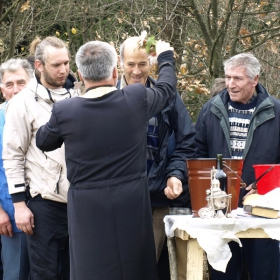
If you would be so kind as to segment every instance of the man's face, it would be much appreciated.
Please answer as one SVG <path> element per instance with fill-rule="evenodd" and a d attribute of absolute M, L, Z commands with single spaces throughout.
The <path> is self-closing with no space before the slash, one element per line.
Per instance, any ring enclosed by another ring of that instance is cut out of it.
<path fill-rule="evenodd" d="M 124 51 L 124 59 L 122 67 L 123 72 L 127 83 L 130 84 L 140 83 L 144 85 L 145 85 L 148 77 L 149 72 L 151 67 L 149 62 L 147 53 L 146 53 L 145 49 L 138 49 L 137 45 L 132 44 L 130 45 L 126 45 Z"/>
<path fill-rule="evenodd" d="M 3 76 L 1 88 L 2 94 L 3 92 L 3 97 L 8 101 L 24 88 L 29 81 L 30 79 L 25 69 L 21 68 L 20 69 L 14 72 L 12 72 L 6 71 Z"/>
<path fill-rule="evenodd" d="M 44 66 L 41 61 L 37 60 L 35 63 L 36 67 L 41 74 L 40 80 L 43 85 L 48 88 L 52 89 L 61 88 L 65 83 L 69 73 L 69 61 L 68 50 L 65 48 L 57 48 L 49 46 L 45 49 L 46 55 L 46 60 Z"/>
<path fill-rule="evenodd" d="M 225 72 L 226 82 L 226 86 L 231 100 L 235 102 L 238 102 L 246 104 L 251 98 L 255 90 L 255 86 L 257 85 L 258 81 L 258 76 L 253 79 L 249 78 L 246 73 L 246 68 L 239 66 L 237 67 L 227 68 Z"/>

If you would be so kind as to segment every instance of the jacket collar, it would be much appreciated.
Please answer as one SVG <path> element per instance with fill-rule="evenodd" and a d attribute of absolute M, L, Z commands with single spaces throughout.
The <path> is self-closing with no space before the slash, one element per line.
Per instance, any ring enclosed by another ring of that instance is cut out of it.
<path fill-rule="evenodd" d="M 112 86 L 101 86 L 96 88 L 90 89 L 84 94 L 79 97 L 86 98 L 96 98 L 101 97 L 114 91 L 118 89 L 117 88 Z"/>
<path fill-rule="evenodd" d="M 52 89 L 47 89 L 42 85 L 38 82 L 36 78 L 32 78 L 26 86 L 26 88 L 35 94 L 35 98 L 36 100 L 39 98 L 43 100 L 47 103 L 51 104 L 61 100 L 67 99 L 68 98 L 73 97 L 73 92 L 72 90 L 68 90 L 64 88 Z M 50 98 L 49 92 L 51 95 L 52 101 Z"/>
<path fill-rule="evenodd" d="M 77 83 L 77 80 L 73 72 L 71 71 L 69 71 L 69 73 L 65 83 L 63 87 L 67 89 L 71 89 L 74 88 L 75 84 L 76 81 Z"/>
<path fill-rule="evenodd" d="M 267 91 L 262 85 L 258 83 L 256 87 L 257 97 L 257 106 L 256 111 L 265 107 L 272 107 L 274 104 L 269 93 Z M 227 110 L 227 105 L 229 101 L 229 95 L 227 89 L 224 89 L 224 90 L 213 98 L 211 102 L 214 106 L 221 109 L 222 112 L 224 108 Z"/>

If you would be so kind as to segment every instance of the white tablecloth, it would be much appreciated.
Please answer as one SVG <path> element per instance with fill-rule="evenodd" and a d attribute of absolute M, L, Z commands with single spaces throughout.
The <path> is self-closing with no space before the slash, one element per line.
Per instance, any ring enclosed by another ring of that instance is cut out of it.
<path fill-rule="evenodd" d="M 225 272 L 227 264 L 230 259 L 232 254 L 228 245 L 228 242 L 233 241 L 237 242 L 241 247 L 242 245 L 240 239 L 234 235 L 241 231 L 245 231 L 250 228 L 254 229 L 261 228 L 265 231 L 270 238 L 280 240 L 280 219 L 250 218 L 214 218 L 208 219 L 194 218 L 190 215 L 169 215 L 164 217 L 166 235 L 170 238 L 174 236 L 174 230 L 179 229 L 183 230 L 189 234 L 192 238 L 196 238 L 200 246 L 207 254 L 208 261 L 213 268 L 220 271 Z"/>

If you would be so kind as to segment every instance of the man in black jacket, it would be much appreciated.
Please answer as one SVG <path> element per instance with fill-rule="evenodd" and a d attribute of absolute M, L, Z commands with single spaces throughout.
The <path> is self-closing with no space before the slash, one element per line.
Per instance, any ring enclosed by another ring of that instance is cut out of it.
<path fill-rule="evenodd" d="M 176 85 L 176 77 L 174 68 L 173 49 L 165 42 L 158 42 L 156 48 L 159 66 L 159 79 L 157 85 L 152 89 L 148 89 L 140 84 L 131 85 L 119 91 L 115 86 L 118 76 L 116 51 L 111 45 L 98 41 L 91 41 L 82 46 L 77 53 L 76 60 L 79 76 L 85 85 L 86 93 L 80 97 L 75 98 L 68 101 L 55 103 L 50 121 L 38 130 L 36 144 L 41 150 L 48 151 L 58 148 L 64 143 L 67 166 L 67 176 L 71 184 L 68 194 L 68 206 L 71 270 L 71 279 L 124 280 L 157 280 L 156 263 L 146 171 L 146 124 L 150 117 L 158 113 L 173 102 Z M 167 195 L 172 197 L 181 191 L 176 185 L 166 190 Z"/>
<path fill-rule="evenodd" d="M 185 213 L 191 214 L 191 205 L 187 181 L 186 166 L 186 159 L 195 157 L 196 150 L 194 142 L 195 130 L 183 101 L 176 90 L 175 102 L 166 108 L 149 120 L 147 128 L 147 166 L 148 184 L 150 193 L 153 221 L 153 228 L 156 247 L 157 260 L 159 260 L 166 236 L 165 232 L 163 219 L 165 215 L 168 215 L 170 206 L 184 208 Z M 122 88 L 131 84 L 140 83 L 144 85 L 148 88 L 152 88 L 158 83 L 148 75 L 152 65 L 150 58 L 145 49 L 139 47 L 140 37 L 130 37 L 124 41 L 120 48 L 120 63 L 123 73 L 117 87 Z M 165 188 L 174 185 L 183 187 L 184 192 L 173 197 L 166 196 L 164 193 Z"/>
<path fill-rule="evenodd" d="M 232 57 L 224 63 L 226 85 L 226 89 L 222 91 L 203 106 L 196 123 L 196 131 L 197 157 L 215 158 L 218 153 L 223 154 L 223 158 L 231 158 L 244 159 L 244 163 L 242 173 L 242 179 L 249 186 L 245 189 L 241 189 L 239 207 L 242 207 L 242 200 L 247 196 L 257 191 L 252 188 L 252 184 L 255 179 L 254 173 L 253 164 L 267 164 L 280 163 L 280 101 L 270 95 L 262 85 L 258 83 L 260 71 L 260 64 L 256 58 L 251 54 L 247 54 L 243 53 Z M 228 264 L 226 273 L 213 270 L 211 279 L 216 280 L 239 280 L 241 276 L 242 265 L 247 265 L 251 280 L 262 280 L 266 279 L 275 280 L 279 280 L 279 244 L 278 240 L 265 239 L 241 239 L 242 248 L 235 242 L 229 242 L 232 253 L 232 257 Z"/>

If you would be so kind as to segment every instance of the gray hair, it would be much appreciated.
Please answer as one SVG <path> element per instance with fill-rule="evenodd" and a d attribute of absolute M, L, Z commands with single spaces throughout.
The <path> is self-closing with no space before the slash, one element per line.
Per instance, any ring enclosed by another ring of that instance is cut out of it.
<path fill-rule="evenodd" d="M 258 60 L 253 54 L 246 53 L 242 53 L 232 57 L 224 62 L 224 70 L 226 71 L 227 68 L 238 67 L 243 67 L 246 69 L 246 73 L 249 78 L 252 79 L 253 79 L 260 74 L 260 72 L 261 66 Z"/>
<path fill-rule="evenodd" d="M 29 62 L 25 59 L 17 58 L 18 59 L 12 58 L 1 64 L 0 69 L 0 84 L 2 84 L 3 77 L 6 71 L 7 72 L 15 72 L 18 70 L 23 68 L 26 72 L 29 78 L 32 78 L 33 76 L 33 70 Z"/>
<path fill-rule="evenodd" d="M 36 38 L 37 42 L 35 43 L 36 45 L 34 46 L 35 50 L 35 60 L 40 60 L 43 64 L 44 66 L 46 59 L 47 61 L 47 54 L 45 51 L 46 48 L 50 46 L 54 47 L 55 48 L 65 48 L 68 50 L 68 49 L 66 43 L 60 39 L 54 36 L 50 36 L 48 37 L 47 37 L 41 41 L 39 40 L 41 39 Z M 68 52 L 68 55 L 70 59 L 69 51 Z"/>
<path fill-rule="evenodd" d="M 105 42 L 97 41 L 90 41 L 79 48 L 78 52 L 76 54 L 76 64 L 83 78 L 86 80 L 94 82 L 102 81 L 111 77 L 113 70 L 117 65 L 117 54 L 115 48 L 111 45 Z"/>

